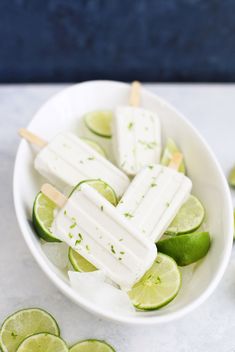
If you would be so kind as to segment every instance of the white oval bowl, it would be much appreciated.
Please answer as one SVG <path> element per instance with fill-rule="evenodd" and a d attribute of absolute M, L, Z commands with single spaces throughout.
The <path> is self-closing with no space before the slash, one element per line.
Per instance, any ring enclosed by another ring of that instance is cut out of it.
<path fill-rule="evenodd" d="M 182 316 L 196 308 L 213 292 L 223 275 L 229 259 L 233 240 L 233 209 L 228 186 L 222 171 L 217 161 L 207 144 L 191 124 L 174 108 L 162 99 L 147 90 L 142 89 L 141 102 L 143 107 L 158 113 L 162 123 L 163 140 L 167 136 L 172 137 L 184 152 L 188 173 L 193 182 L 193 193 L 199 197 L 206 208 L 207 218 L 206 228 L 210 231 L 212 238 L 212 246 L 206 257 L 196 265 L 191 281 L 180 292 L 176 299 L 169 305 L 159 310 L 150 312 L 136 312 L 136 314 L 124 314 L 123 311 L 115 312 L 107 311 L 81 296 L 70 287 L 67 276 L 50 262 L 42 250 L 39 240 L 32 229 L 31 222 L 31 215 L 33 202 L 43 180 L 33 168 L 33 162 L 35 155 L 35 151 L 26 141 L 21 141 L 16 157 L 14 174 L 13 189 L 16 214 L 22 234 L 30 250 L 38 263 L 54 284 L 68 297 L 85 309 L 93 313 L 116 321 L 135 324 L 153 324 L 171 321 Z M 36 114 L 29 125 L 28 128 L 48 141 L 60 131 L 71 130 L 79 135 L 84 135 L 84 129 L 81 118 L 84 113 L 101 108 L 113 108 L 119 105 L 127 105 L 130 86 L 124 83 L 109 81 L 92 81 L 78 84 L 64 90 L 47 101 Z M 110 141 L 103 139 L 104 145 L 109 148 Z"/>

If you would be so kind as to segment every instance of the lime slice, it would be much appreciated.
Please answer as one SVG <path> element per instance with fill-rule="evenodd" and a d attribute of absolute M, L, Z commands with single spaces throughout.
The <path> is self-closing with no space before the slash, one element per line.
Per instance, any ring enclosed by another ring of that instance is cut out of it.
<path fill-rule="evenodd" d="M 161 164 L 167 166 L 168 166 L 172 158 L 174 153 L 179 152 L 180 152 L 180 150 L 177 146 L 173 139 L 169 138 L 168 138 L 166 142 L 166 144 L 161 160 Z M 183 160 L 179 168 L 179 172 L 186 173 L 186 170 L 184 161 Z"/>
<path fill-rule="evenodd" d="M 110 186 L 105 182 L 99 179 L 95 179 L 93 180 L 85 180 L 81 182 L 76 186 L 72 192 L 76 189 L 80 187 L 81 184 L 86 183 L 95 189 L 108 201 L 115 206 L 117 205 L 118 201 L 118 199 L 115 192 L 112 188 L 111 186 Z"/>
<path fill-rule="evenodd" d="M 33 213 L 32 218 L 34 227 L 38 236 L 49 242 L 59 242 L 61 241 L 54 237 L 50 229 L 54 218 L 54 211 L 56 207 L 56 205 L 43 194 L 39 192 L 36 197 L 34 202 L 33 209 Z"/>
<path fill-rule="evenodd" d="M 164 306 L 175 298 L 180 288 L 181 284 L 181 275 L 176 263 L 172 258 L 162 253 L 158 253 L 158 255 L 154 263 L 151 268 L 147 271 L 140 281 L 136 283 L 128 294 L 133 304 L 137 309 L 144 310 L 154 310 Z"/>
<path fill-rule="evenodd" d="M 29 336 L 38 333 L 44 332 L 53 334 L 59 336 L 60 334 L 59 328 L 57 323 L 53 317 L 45 311 L 37 308 L 30 309 L 21 310 L 8 317 L 3 323 L 1 328 L 0 335 L 0 344 L 3 352 L 15 352 L 22 341 Z"/>
<path fill-rule="evenodd" d="M 232 187 L 235 187 L 235 167 L 233 167 L 230 172 L 228 178 L 229 185 Z"/>
<path fill-rule="evenodd" d="M 104 150 L 98 143 L 86 138 L 81 138 L 81 140 L 82 140 L 92 148 L 104 157 L 107 158 L 106 154 Z"/>
<path fill-rule="evenodd" d="M 183 205 L 178 212 L 176 216 L 166 231 L 166 234 L 173 235 L 188 233 L 192 232 L 199 228 L 203 221 L 205 215 L 205 211 L 200 201 L 194 196 L 190 195 L 188 199 Z"/>
<path fill-rule="evenodd" d="M 91 272 L 96 270 L 98 269 L 94 266 L 83 257 L 77 252 L 70 247 L 69 250 L 69 259 L 75 271 L 84 272 Z"/>
<path fill-rule="evenodd" d="M 161 240 L 157 243 L 157 247 L 159 251 L 168 255 L 175 259 L 178 265 L 183 266 L 188 265 L 195 262 L 204 257 L 207 253 L 210 247 L 210 237 L 208 232 L 202 232 L 196 233 L 186 234 L 182 235 Z"/>
<path fill-rule="evenodd" d="M 39 334 L 34 334 L 34 335 L 27 338 L 22 342 L 17 350 L 17 352 L 68 352 L 69 350 L 66 344 L 61 338 L 51 334 L 45 333 L 41 333 Z"/>
<path fill-rule="evenodd" d="M 80 342 L 76 344 L 70 348 L 69 352 L 115 352 L 115 351 L 110 345 L 103 341 L 92 339 L 88 339 L 90 340 L 85 340 Z"/>
<path fill-rule="evenodd" d="M 95 111 L 88 113 L 84 115 L 84 120 L 87 127 L 91 132 L 99 136 L 107 138 L 111 138 L 112 135 L 111 130 L 112 115 L 113 115 L 112 111 L 108 110 L 98 110 L 100 111 Z"/>

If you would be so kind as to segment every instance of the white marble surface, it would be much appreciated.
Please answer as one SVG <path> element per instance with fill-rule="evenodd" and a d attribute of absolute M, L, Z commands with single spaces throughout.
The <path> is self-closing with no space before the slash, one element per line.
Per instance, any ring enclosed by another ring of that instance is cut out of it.
<path fill-rule="evenodd" d="M 233 253 L 225 275 L 215 293 L 198 309 L 180 320 L 160 326 L 150 327 L 139 327 L 125 326 L 100 319 L 81 309 L 62 295 L 43 273 L 34 260 L 22 238 L 15 217 L 12 198 L 12 179 L 14 160 L 19 139 L 17 135 L 17 129 L 27 124 L 34 113 L 46 99 L 64 87 L 57 85 L 41 85 L 29 86 L 0 86 L 0 234 L 1 238 L 0 247 L 0 322 L 8 314 L 23 307 L 36 306 L 43 307 L 52 313 L 58 321 L 65 339 L 72 343 L 78 340 L 93 337 L 107 340 L 116 348 L 117 352 L 169 352 L 173 351 L 180 352 L 231 352 L 235 350 L 235 254 Z M 235 85 L 148 85 L 149 88 L 170 101 L 186 115 L 200 131 L 212 147 L 226 173 L 235 161 Z"/>

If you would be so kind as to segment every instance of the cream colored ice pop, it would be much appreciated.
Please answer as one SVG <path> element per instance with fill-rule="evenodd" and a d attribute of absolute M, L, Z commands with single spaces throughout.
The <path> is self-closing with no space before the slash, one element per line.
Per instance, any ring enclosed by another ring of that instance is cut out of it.
<path fill-rule="evenodd" d="M 112 205 L 94 189 L 85 183 L 81 183 L 72 193 L 68 199 L 51 186 L 47 184 L 42 187 L 42 192 L 57 204 L 61 208 L 55 217 L 52 227 L 52 231 L 55 236 L 66 243 L 81 254 L 85 258 L 96 267 L 101 270 L 111 279 L 123 289 L 128 290 L 139 280 L 150 267 L 156 257 L 157 253 L 155 244 L 143 236 L 118 212 L 116 208 Z"/>
<path fill-rule="evenodd" d="M 113 140 L 113 148 L 116 161 L 118 166 L 125 172 L 130 175 L 135 175 L 145 166 L 154 163 L 158 163 L 160 159 L 161 147 L 161 132 L 160 121 L 156 113 L 139 107 L 140 83 L 138 82 L 133 82 L 130 100 L 130 106 L 123 106 L 117 108 L 114 113 L 112 130 Z"/>
<path fill-rule="evenodd" d="M 178 167 L 181 163 L 182 157 L 180 153 L 176 153 L 168 168 L 161 165 L 150 165 L 146 167 L 136 176 L 118 204 L 117 208 L 122 215 L 129 219 L 130 223 L 137 227 L 143 235 L 145 235 L 155 242 L 161 237 L 175 216 L 182 205 L 187 199 L 191 191 L 192 183 L 190 179 L 181 173 L 177 172 Z"/>
<path fill-rule="evenodd" d="M 67 192 L 67 194 L 80 182 L 87 179 L 101 179 L 110 185 L 114 190 L 119 198 L 127 188 L 130 182 L 128 177 L 124 173 L 84 142 L 73 134 L 68 132 L 61 133 L 56 136 L 48 143 L 24 129 L 20 129 L 20 135 L 26 139 L 42 148 L 37 155 L 34 162 L 35 169 L 43 176 L 59 189 Z"/>

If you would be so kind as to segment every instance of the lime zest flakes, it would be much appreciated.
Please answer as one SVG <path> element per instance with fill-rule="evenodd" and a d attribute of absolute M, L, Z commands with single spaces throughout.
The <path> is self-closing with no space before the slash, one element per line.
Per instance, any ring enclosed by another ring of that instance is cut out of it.
<path fill-rule="evenodd" d="M 119 242 L 123 241 L 123 238 L 121 238 L 120 237 Z"/>
<path fill-rule="evenodd" d="M 157 183 L 153 182 L 150 184 L 150 187 L 156 187 L 157 185 Z"/>
<path fill-rule="evenodd" d="M 75 245 L 77 245 L 81 243 L 83 239 L 82 235 L 80 234 L 82 233 L 78 233 L 78 235 L 79 239 L 76 240 Z"/>
<path fill-rule="evenodd" d="M 155 146 L 156 148 L 157 143 L 155 141 L 149 142 L 141 140 L 138 140 L 138 142 L 146 147 L 146 149 L 154 149 Z"/>
<path fill-rule="evenodd" d="M 154 167 L 153 165 L 148 165 L 148 167 L 151 171 Z"/>
<path fill-rule="evenodd" d="M 130 214 L 132 213 L 126 212 L 124 214 L 125 217 L 131 219 L 129 218 L 133 218 L 134 215 Z"/>
<path fill-rule="evenodd" d="M 88 244 L 87 243 L 86 247 L 85 247 L 88 252 L 90 251 L 90 248 Z"/>
<path fill-rule="evenodd" d="M 75 221 L 72 225 L 71 224 L 69 228 L 72 229 L 76 227 L 77 225 Z"/>
<path fill-rule="evenodd" d="M 111 245 L 111 252 L 114 254 L 116 254 L 116 252 L 113 245 Z"/>
<path fill-rule="evenodd" d="M 68 232 L 68 236 L 71 240 L 73 238 L 73 234 L 69 233 Z"/>
<path fill-rule="evenodd" d="M 170 205 L 170 203 L 168 202 L 166 202 L 166 207 L 169 207 Z"/>
<path fill-rule="evenodd" d="M 64 211 L 64 215 L 66 216 L 67 215 L 67 211 L 65 209 Z"/>
<path fill-rule="evenodd" d="M 104 206 L 102 204 L 100 208 L 101 210 L 102 212 L 104 210 Z"/>
<path fill-rule="evenodd" d="M 123 255 L 126 253 L 124 251 L 120 251 L 120 254 Z"/>
<path fill-rule="evenodd" d="M 88 156 L 88 160 L 93 161 L 91 160 L 95 160 L 95 157 L 93 156 L 89 157 Z"/>
<path fill-rule="evenodd" d="M 160 264 L 162 261 L 162 260 L 158 255 L 157 258 L 155 260 L 156 263 Z"/>

